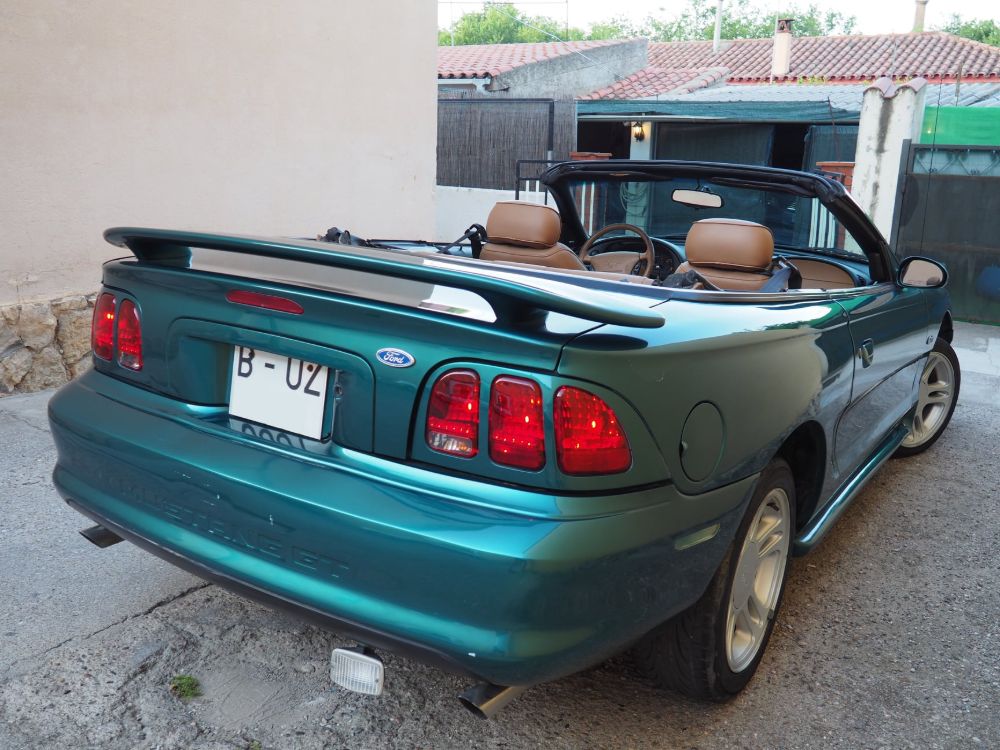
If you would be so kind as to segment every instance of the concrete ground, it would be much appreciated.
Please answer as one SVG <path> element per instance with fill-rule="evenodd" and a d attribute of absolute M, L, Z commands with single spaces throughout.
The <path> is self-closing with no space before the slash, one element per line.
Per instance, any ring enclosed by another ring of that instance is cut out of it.
<path fill-rule="evenodd" d="M 45 419 L 46 393 L 0 400 L 0 592 L 0 748 L 387 748 L 959 748 L 1000 746 L 1000 448 L 1000 328 L 960 325 L 955 336 L 963 369 L 962 394 L 949 431 L 923 456 L 890 462 L 862 493 L 827 540 L 809 556 L 795 560 L 778 626 L 758 674 L 745 693 L 725 705 L 702 705 L 659 692 L 641 679 L 625 656 L 573 677 L 533 688 L 488 724 L 463 711 L 454 699 L 465 681 L 387 654 L 386 694 L 375 699 L 331 688 L 326 672 L 328 654 L 342 640 L 203 583 L 126 544 L 99 551 L 75 533 L 88 523 L 60 501 L 49 481 L 54 454 Z M 183 703 L 167 689 L 172 676 L 191 674 L 200 679 L 203 695 Z"/>

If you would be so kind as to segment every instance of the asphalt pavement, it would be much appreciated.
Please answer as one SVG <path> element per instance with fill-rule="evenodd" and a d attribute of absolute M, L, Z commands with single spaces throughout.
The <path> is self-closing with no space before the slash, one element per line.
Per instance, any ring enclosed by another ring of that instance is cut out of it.
<path fill-rule="evenodd" d="M 332 688 L 326 672 L 330 649 L 346 641 L 206 584 L 124 543 L 100 551 L 76 533 L 89 523 L 61 502 L 48 479 L 55 457 L 44 413 L 50 393 L 0 399 L 0 749 L 28 748 L 472 748 L 1000 748 L 1000 327 L 959 325 L 955 340 L 963 368 L 962 394 L 951 425 L 937 445 L 921 456 L 891 462 L 875 477 L 816 551 L 794 561 L 782 613 L 759 673 L 744 693 L 725 705 L 703 705 L 658 691 L 643 680 L 624 656 L 581 674 L 531 689 L 490 723 L 473 718 L 453 698 L 467 682 L 394 655 L 386 655 L 386 693 L 375 699 Z M 198 678 L 203 695 L 183 702 L 169 691 L 170 680 L 184 673 Z"/>

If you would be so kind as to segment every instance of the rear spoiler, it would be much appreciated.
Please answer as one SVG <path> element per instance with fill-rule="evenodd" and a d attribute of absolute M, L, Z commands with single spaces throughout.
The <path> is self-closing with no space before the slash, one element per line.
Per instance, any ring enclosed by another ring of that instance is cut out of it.
<path fill-rule="evenodd" d="M 492 306 L 499 322 L 521 325 L 538 325 L 547 310 L 601 323 L 640 328 L 657 328 L 665 325 L 663 316 L 651 310 L 623 303 L 622 296 L 549 279 L 528 278 L 511 269 L 485 268 L 446 257 L 428 257 L 375 248 L 334 245 L 310 240 L 284 239 L 117 226 L 105 231 L 104 237 L 111 244 L 129 249 L 140 260 L 185 268 L 190 263 L 193 247 L 312 263 L 469 290 L 482 296 Z"/>

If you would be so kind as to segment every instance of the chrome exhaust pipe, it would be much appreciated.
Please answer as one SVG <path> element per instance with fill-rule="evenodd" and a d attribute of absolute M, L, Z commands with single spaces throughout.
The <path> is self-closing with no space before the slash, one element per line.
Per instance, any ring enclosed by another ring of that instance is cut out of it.
<path fill-rule="evenodd" d="M 123 541 L 121 537 L 108 529 L 100 525 L 95 525 L 79 532 L 83 537 L 98 547 L 103 549 Z"/>
<path fill-rule="evenodd" d="M 500 710 L 528 689 L 526 686 L 501 686 L 490 683 L 484 682 L 472 686 L 458 696 L 462 705 L 479 718 L 486 720 L 493 718 Z"/>

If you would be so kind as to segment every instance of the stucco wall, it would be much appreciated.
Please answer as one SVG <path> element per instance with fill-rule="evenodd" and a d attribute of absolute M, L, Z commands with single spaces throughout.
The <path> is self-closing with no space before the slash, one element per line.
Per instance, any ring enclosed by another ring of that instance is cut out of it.
<path fill-rule="evenodd" d="M 495 190 L 446 186 L 437 186 L 436 239 L 447 243 L 459 237 L 475 222 L 485 227 L 490 212 L 497 202 L 515 200 L 515 191 Z M 547 195 L 542 192 L 522 191 L 519 200 L 529 202 L 544 203 Z M 550 197 L 549 204 L 555 208 Z"/>
<path fill-rule="evenodd" d="M 434 195 L 436 127 L 436 6 L 431 2 L 292 0 L 276 3 L 217 0 L 204 3 L 35 0 L 4 0 L 0 5 L 0 299 L 0 305 L 96 291 L 102 261 L 117 254 L 100 239 L 105 226 L 125 224 L 186 227 L 246 233 L 309 235 L 336 225 L 362 235 L 431 238 L 435 228 Z"/>
<path fill-rule="evenodd" d="M 898 87 L 886 77 L 878 80 L 865 91 L 860 120 L 851 193 L 886 238 L 891 236 L 895 215 L 901 161 L 904 157 L 903 144 L 905 140 L 918 137 L 923 119 L 926 81 L 920 77 Z"/>
<path fill-rule="evenodd" d="M 587 50 L 580 54 L 563 55 L 543 62 L 518 67 L 493 79 L 487 88 L 491 96 L 506 95 L 514 97 L 537 97 L 563 99 L 589 94 L 632 74 L 648 65 L 647 40 L 637 39 Z"/>

